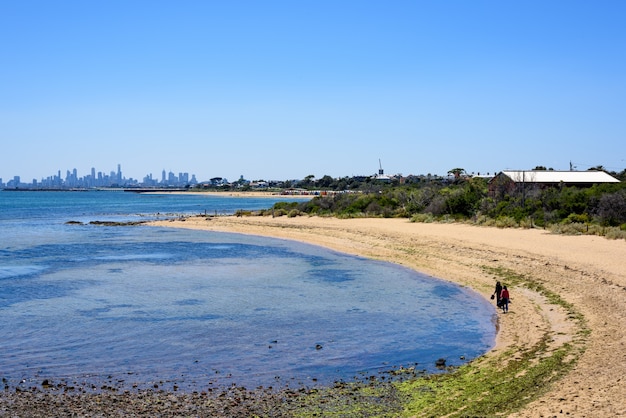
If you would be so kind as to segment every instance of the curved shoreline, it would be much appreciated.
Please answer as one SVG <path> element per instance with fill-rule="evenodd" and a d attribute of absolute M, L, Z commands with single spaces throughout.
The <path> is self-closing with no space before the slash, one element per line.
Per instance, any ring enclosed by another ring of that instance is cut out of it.
<path fill-rule="evenodd" d="M 499 314 L 499 330 L 495 347 L 486 357 L 530 347 L 548 336 L 552 351 L 575 340 L 585 345 L 583 354 L 570 372 L 544 394 L 524 407 L 515 417 L 534 417 L 568 413 L 578 416 L 609 416 L 626 413 L 626 385 L 622 380 L 626 367 L 626 315 L 623 309 L 626 293 L 626 242 L 591 236 L 567 236 L 553 235 L 541 230 L 496 229 L 459 224 L 426 224 L 412 223 L 405 219 L 344 219 L 309 217 L 223 217 L 209 218 L 197 217 L 184 220 L 155 222 L 155 225 L 269 236 L 306 242 L 351 254 L 398 263 L 422 272 L 472 288 L 488 298 L 493 291 L 496 276 L 490 273 L 496 269 L 503 269 L 532 277 L 578 310 L 591 332 L 582 343 L 577 335 L 581 329 L 566 310 L 554 304 L 538 293 L 524 287 L 511 288 L 512 304 L 508 315 Z"/>
<path fill-rule="evenodd" d="M 302 241 L 350 254 L 396 263 L 436 277 L 470 287 L 488 298 L 497 279 L 510 280 L 512 303 L 509 314 L 499 314 L 499 329 L 495 348 L 472 364 L 487 375 L 490 368 L 516 361 L 541 346 L 541 353 L 530 359 L 536 364 L 554 353 L 568 351 L 576 359 L 557 382 L 536 388 L 529 400 L 521 400 L 517 412 L 507 414 L 515 417 L 568 416 L 614 416 L 626 413 L 626 385 L 623 380 L 626 370 L 626 314 L 623 309 L 626 293 L 626 243 L 592 236 L 567 236 L 553 235 L 540 230 L 497 229 L 459 224 L 426 224 L 412 223 L 405 219 L 344 219 L 309 217 L 198 217 L 152 222 L 151 225 L 248 234 Z M 121 417 L 125 414 L 143 414 L 232 416 L 237 411 L 256 412 L 260 416 L 278 405 L 286 405 L 283 397 L 300 396 L 292 393 L 241 394 L 234 388 L 217 402 L 207 393 L 181 394 L 158 390 L 135 393 L 76 394 L 53 391 L 11 393 L 6 391 L 0 397 L 0 416 L 56 416 L 59 412 Z M 511 376 L 506 384 L 514 390 L 517 376 Z M 411 411 L 405 410 L 403 416 L 412 416 Z"/>

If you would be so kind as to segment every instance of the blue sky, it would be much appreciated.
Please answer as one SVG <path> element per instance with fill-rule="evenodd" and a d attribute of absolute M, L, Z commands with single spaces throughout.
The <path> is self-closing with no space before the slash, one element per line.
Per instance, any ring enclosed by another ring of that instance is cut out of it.
<path fill-rule="evenodd" d="M 571 160 L 580 170 L 599 165 L 618 172 L 626 168 L 626 1 L 307 1 L 33 1 L 0 1 L 0 177 L 5 182 L 17 175 L 27 182 L 75 168 L 83 176 L 93 168 L 107 173 L 121 164 L 125 176 L 140 179 L 150 173 L 159 178 L 162 170 L 195 173 L 199 181 L 215 177 L 258 179 L 297 179 L 308 175 L 337 177 L 375 174 L 380 159 L 386 174 L 443 174 L 455 167 L 482 173 L 510 169 L 530 169 L 538 165 L 567 170 Z"/>

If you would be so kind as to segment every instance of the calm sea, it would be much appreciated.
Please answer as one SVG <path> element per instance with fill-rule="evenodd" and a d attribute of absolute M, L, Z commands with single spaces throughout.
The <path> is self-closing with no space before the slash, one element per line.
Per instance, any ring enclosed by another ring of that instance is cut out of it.
<path fill-rule="evenodd" d="M 296 242 L 243 235 L 143 226 L 100 226 L 87 223 L 96 220 L 132 221 L 204 213 L 230 214 L 239 209 L 266 209 L 282 198 L 239 198 L 187 195 L 158 195 L 115 192 L 0 192 L 0 374 L 10 386 L 31 387 L 46 379 L 100 388 L 102 384 L 126 388 L 161 387 L 189 391 L 221 386 L 270 387 L 325 384 L 378 374 L 400 366 L 435 372 L 435 360 L 445 357 L 448 365 L 459 365 L 488 351 L 495 341 L 494 308 L 473 291 L 390 264 L 347 255 Z"/>

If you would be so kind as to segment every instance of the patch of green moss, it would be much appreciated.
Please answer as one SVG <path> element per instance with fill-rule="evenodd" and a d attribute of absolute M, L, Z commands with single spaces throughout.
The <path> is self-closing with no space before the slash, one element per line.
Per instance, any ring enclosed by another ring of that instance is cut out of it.
<path fill-rule="evenodd" d="M 508 352 L 490 359 L 483 358 L 465 365 L 452 373 L 440 375 L 433 375 L 399 384 L 399 390 L 410 398 L 406 404 L 402 415 L 437 417 L 441 416 L 454 417 L 476 416 L 485 417 L 511 413 L 522 408 L 526 404 L 547 391 L 550 385 L 567 373 L 573 366 L 579 356 L 573 355 L 576 350 L 572 346 L 566 345 L 550 354 L 546 352 L 547 342 L 543 339 L 539 344 L 521 354 Z M 542 361 L 536 361 L 540 356 Z"/>
<path fill-rule="evenodd" d="M 377 381 L 369 384 L 359 383 L 338 383 L 331 387 L 316 389 L 282 406 L 279 416 L 305 417 L 396 417 L 402 413 L 402 407 L 406 400 L 402 398 L 401 392 L 390 382 Z"/>

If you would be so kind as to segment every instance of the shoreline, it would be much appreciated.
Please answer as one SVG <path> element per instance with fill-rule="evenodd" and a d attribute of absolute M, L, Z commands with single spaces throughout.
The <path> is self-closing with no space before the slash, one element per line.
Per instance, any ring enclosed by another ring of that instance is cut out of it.
<path fill-rule="evenodd" d="M 162 190 L 160 191 L 143 191 L 142 194 L 168 194 L 189 195 L 236 198 L 285 198 L 290 199 L 294 198 L 306 200 L 309 200 L 317 196 L 314 194 L 285 194 L 276 192 L 256 191 L 235 192 L 231 191 L 172 191 Z"/>
<path fill-rule="evenodd" d="M 532 277 L 577 309 L 590 331 L 583 341 L 580 336 L 580 327 L 567 311 L 537 292 L 522 286 L 510 286 L 512 303 L 508 314 L 499 313 L 496 346 L 484 356 L 490 358 L 508 352 L 524 351 L 544 339 L 549 340 L 549 350 L 553 352 L 566 345 L 580 344 L 584 352 L 570 372 L 514 416 L 525 417 L 547 416 L 562 413 L 591 416 L 608 416 L 626 413 L 626 385 L 622 381 L 626 368 L 626 316 L 623 310 L 626 296 L 626 241 L 613 241 L 595 236 L 570 236 L 554 235 L 542 230 L 501 229 L 460 224 L 428 224 L 412 223 L 405 219 L 382 219 L 378 218 L 348 219 L 309 217 L 218 217 L 212 218 L 196 217 L 184 220 L 155 222 L 151 225 L 259 235 L 306 242 L 346 253 L 400 264 L 426 274 L 472 288 L 488 299 L 495 283 L 494 269 L 503 269 Z"/>
<path fill-rule="evenodd" d="M 506 415 L 511 417 L 572 416 L 614 416 L 626 413 L 626 386 L 622 380 L 626 370 L 626 315 L 623 309 L 626 297 L 626 242 L 594 236 L 570 236 L 554 235 L 542 230 L 501 229 L 460 224 L 430 224 L 412 223 L 406 219 L 384 219 L 378 218 L 344 219 L 312 217 L 228 216 L 211 217 L 191 216 L 186 218 L 148 222 L 152 226 L 184 228 L 265 236 L 309 243 L 345 253 L 399 264 L 437 278 L 472 288 L 488 300 L 497 279 L 510 280 L 512 304 L 508 314 L 498 313 L 496 345 L 490 352 L 470 363 L 486 374 L 493 365 L 514 363 L 541 345 L 541 351 L 530 360 L 535 364 L 571 347 L 569 357 L 576 357 L 564 376 L 544 387 L 534 388 L 530 401 L 522 401 Z M 12 392 L 5 389 L 0 397 L 0 416 L 45 416 L 74 413 L 78 416 L 121 416 L 125 414 L 179 416 L 241 416 L 253 414 L 260 416 L 276 416 L 279 406 L 290 408 L 286 398 L 309 397 L 308 393 L 291 391 L 272 393 L 265 391 L 242 393 L 237 387 L 222 393 L 180 393 L 158 389 L 138 392 L 64 393 L 60 389 Z M 507 383 L 516 394 L 515 379 L 523 375 L 510 376 Z M 399 416 L 420 416 L 405 409 Z M 555 293 L 564 304 L 559 304 L 549 294 Z M 462 410 L 464 401 L 457 401 L 458 408 Z M 387 406 L 397 412 L 396 403 Z M 506 385 L 495 380 L 495 385 Z"/>

